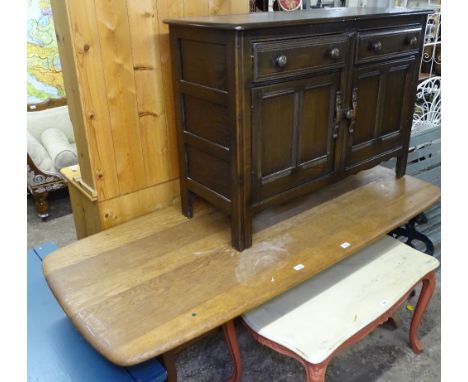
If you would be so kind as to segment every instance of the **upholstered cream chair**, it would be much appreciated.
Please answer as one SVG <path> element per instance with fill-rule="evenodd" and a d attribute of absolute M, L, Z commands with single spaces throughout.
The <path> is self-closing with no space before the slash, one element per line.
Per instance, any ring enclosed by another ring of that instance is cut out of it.
<path fill-rule="evenodd" d="M 76 146 L 73 131 L 65 99 L 60 100 L 50 100 L 40 104 L 28 105 L 27 122 L 27 186 L 34 199 L 38 215 L 43 219 L 48 218 L 48 205 L 47 200 L 48 192 L 66 187 L 65 179 L 61 176 L 60 171 L 63 167 L 78 164 Z"/>

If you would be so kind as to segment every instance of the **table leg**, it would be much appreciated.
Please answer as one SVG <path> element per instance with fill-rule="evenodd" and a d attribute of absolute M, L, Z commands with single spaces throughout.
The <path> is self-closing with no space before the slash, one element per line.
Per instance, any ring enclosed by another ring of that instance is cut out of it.
<path fill-rule="evenodd" d="M 321 365 L 309 364 L 305 365 L 307 378 L 307 382 L 324 382 L 325 380 L 326 369 L 328 364 L 326 363 L 319 364 Z"/>
<path fill-rule="evenodd" d="M 240 381 L 240 378 L 242 370 L 242 366 L 240 352 L 236 334 L 234 320 L 231 320 L 223 325 L 223 329 L 226 340 L 231 356 L 233 367 L 233 372 L 232 376 L 228 380 L 228 382 L 236 382 Z"/>
<path fill-rule="evenodd" d="M 435 272 L 431 272 L 422 279 L 423 284 L 419 299 L 411 323 L 409 335 L 410 343 L 412 348 L 415 353 L 420 353 L 423 349 L 422 343 L 420 341 L 417 337 L 417 331 L 428 304 L 433 294 L 435 287 Z"/>
<path fill-rule="evenodd" d="M 423 243 L 425 247 L 424 253 L 432 256 L 434 253 L 434 246 L 431 240 L 425 235 L 420 232 L 416 229 L 416 223 L 424 224 L 424 222 L 427 222 L 427 218 L 423 213 L 411 219 L 411 220 L 405 225 L 396 229 L 389 233 L 389 235 L 395 238 L 406 237 L 405 243 L 411 247 L 415 248 L 413 241 L 419 241 Z"/>
<path fill-rule="evenodd" d="M 175 365 L 175 354 L 171 351 L 164 353 L 162 356 L 162 360 L 166 369 L 167 373 L 167 382 L 177 382 L 177 373 Z"/>
<path fill-rule="evenodd" d="M 390 236 L 397 239 L 400 237 L 406 237 L 405 243 L 413 248 L 416 248 L 412 241 L 419 241 L 423 243 L 425 247 L 424 253 L 433 256 L 434 252 L 434 246 L 432 242 L 429 237 L 423 234 L 416 229 L 416 224 L 426 224 L 428 221 L 426 214 L 422 213 L 411 219 L 408 223 L 401 227 L 397 228 L 388 234 Z M 410 297 L 416 296 L 414 289 L 411 293 Z"/>

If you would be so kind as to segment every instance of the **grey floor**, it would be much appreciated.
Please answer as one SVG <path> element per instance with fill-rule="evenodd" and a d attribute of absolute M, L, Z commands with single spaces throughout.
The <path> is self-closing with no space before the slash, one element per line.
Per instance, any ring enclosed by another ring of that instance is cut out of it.
<path fill-rule="evenodd" d="M 408 345 L 408 332 L 411 314 L 404 305 L 399 312 L 403 324 L 395 331 L 381 326 L 360 342 L 338 354 L 331 362 L 327 370 L 326 378 L 327 382 L 371 382 L 440 381 L 441 342 L 440 275 L 439 271 L 437 287 L 419 331 L 420 337 L 425 347 L 423 354 L 415 355 Z M 231 369 L 229 354 L 223 339 L 222 332 L 218 331 L 203 338 L 179 353 L 176 363 L 179 380 L 199 382 L 223 381 L 230 375 Z M 242 381 L 260 382 L 265 381 L 305 381 L 304 371 L 298 362 L 274 352 L 255 342 L 242 327 L 238 326 L 237 330 L 240 344 L 243 363 Z M 36 216 L 32 200 L 28 198 L 28 248 L 50 241 L 63 246 L 76 240 L 73 218 L 67 192 L 57 193 L 50 202 L 50 217 L 44 223 Z M 426 212 L 429 219 L 427 224 L 422 225 L 418 228 L 430 237 L 435 245 L 435 256 L 440 259 L 440 203 Z M 440 186 L 440 170 L 438 176 L 429 180 Z M 413 297 L 408 303 L 415 305 L 417 297 Z"/>

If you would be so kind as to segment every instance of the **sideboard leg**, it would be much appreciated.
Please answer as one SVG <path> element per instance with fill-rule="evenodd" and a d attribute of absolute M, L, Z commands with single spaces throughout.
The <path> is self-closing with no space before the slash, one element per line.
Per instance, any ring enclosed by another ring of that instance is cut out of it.
<path fill-rule="evenodd" d="M 167 372 L 167 382 L 177 382 L 177 375 L 175 363 L 175 354 L 170 351 L 165 353 L 162 356 L 162 360 Z"/>
<path fill-rule="evenodd" d="M 418 353 L 422 352 L 423 348 L 422 344 L 417 337 L 417 331 L 420 323 L 430 300 L 433 294 L 435 287 L 435 272 L 431 272 L 422 279 L 423 284 L 419 299 L 412 319 L 410 328 L 409 337 L 411 346 L 414 352 Z"/>
<path fill-rule="evenodd" d="M 182 185 L 182 181 L 181 183 L 181 188 L 180 192 L 181 198 L 181 206 L 183 215 L 189 218 L 193 218 L 193 210 L 192 206 L 194 197 L 194 195 L 191 191 L 187 190 L 185 186 L 183 188 Z"/>
<path fill-rule="evenodd" d="M 407 155 L 408 154 L 397 157 L 396 166 L 396 170 L 395 168 L 396 173 L 396 177 L 399 178 L 405 175 L 406 174 L 407 160 Z"/>
<path fill-rule="evenodd" d="M 223 325 L 223 329 L 224 333 L 229 349 L 231 356 L 233 368 L 233 372 L 232 376 L 228 380 L 228 382 L 236 382 L 240 381 L 240 378 L 242 370 L 242 366 L 240 353 L 235 327 L 234 320 L 232 320 Z"/>
<path fill-rule="evenodd" d="M 252 243 L 252 218 L 250 212 L 238 212 L 238 214 L 234 210 L 231 219 L 232 244 L 238 251 L 242 251 L 247 248 L 251 247 Z"/>

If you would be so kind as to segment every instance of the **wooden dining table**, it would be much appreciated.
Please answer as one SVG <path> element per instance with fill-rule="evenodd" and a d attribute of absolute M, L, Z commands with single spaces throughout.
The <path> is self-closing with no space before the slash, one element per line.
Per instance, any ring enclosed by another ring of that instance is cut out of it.
<path fill-rule="evenodd" d="M 392 170 L 379 166 L 345 179 L 293 202 L 263 211 L 254 217 L 253 246 L 241 253 L 231 247 L 229 218 L 202 202 L 195 203 L 195 218 L 188 219 L 181 214 L 179 206 L 162 209 L 73 243 L 50 254 L 43 262 L 43 271 L 49 286 L 65 312 L 78 330 L 95 349 L 112 362 L 125 366 L 134 365 L 167 352 L 224 324 L 301 283 L 380 238 L 430 207 L 440 198 L 440 189 L 428 183 L 410 176 L 396 178 Z"/>

